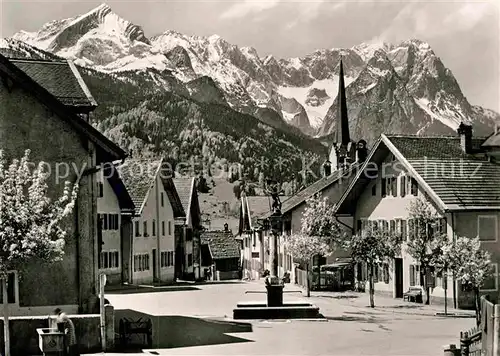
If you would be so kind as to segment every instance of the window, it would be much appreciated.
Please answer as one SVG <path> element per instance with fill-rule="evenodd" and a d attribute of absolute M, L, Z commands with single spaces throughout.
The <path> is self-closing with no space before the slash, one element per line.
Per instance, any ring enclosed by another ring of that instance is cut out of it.
<path fill-rule="evenodd" d="M 152 225 L 152 236 L 156 236 L 156 222 L 153 218 Z"/>
<path fill-rule="evenodd" d="M 410 271 L 410 286 L 416 286 L 420 285 L 420 267 L 421 266 L 412 264 L 412 265 L 409 266 Z"/>
<path fill-rule="evenodd" d="M 357 224 L 356 231 L 357 233 L 361 232 L 363 227 L 362 220 L 357 220 Z"/>
<path fill-rule="evenodd" d="M 164 194 L 162 191 L 160 196 L 161 198 L 161 207 L 164 207 Z"/>
<path fill-rule="evenodd" d="M 187 259 L 188 268 L 189 266 L 190 268 L 193 264 L 193 254 L 188 254 Z"/>
<path fill-rule="evenodd" d="M 99 266 L 100 269 L 117 268 L 119 267 L 119 252 L 117 251 L 103 251 L 100 253 Z"/>
<path fill-rule="evenodd" d="M 192 229 L 188 228 L 187 230 L 186 228 L 186 241 L 192 241 L 193 237 L 193 233 Z M 250 243 L 251 236 L 249 239 L 249 245 Z"/>
<path fill-rule="evenodd" d="M 372 187 L 372 196 L 376 196 L 377 192 L 377 182 L 375 181 Z"/>
<path fill-rule="evenodd" d="M 165 251 L 161 252 L 161 267 L 164 268 L 169 267 L 173 267 L 174 265 L 174 251 Z"/>
<path fill-rule="evenodd" d="M 496 242 L 498 238 L 497 220 L 497 216 L 493 215 L 494 216 L 478 216 L 477 221 L 478 219 L 477 228 L 477 234 L 481 241 L 487 241 Z"/>
<path fill-rule="evenodd" d="M 135 221 L 135 236 L 138 237 L 140 236 L 140 226 L 139 221 Z"/>
<path fill-rule="evenodd" d="M 139 254 L 134 256 L 134 272 L 146 271 L 150 269 L 149 262 L 149 254 Z"/>
<path fill-rule="evenodd" d="M 414 219 L 408 219 L 408 240 L 411 241 L 416 237 L 416 225 Z"/>
<path fill-rule="evenodd" d="M 101 223 L 101 229 L 104 230 L 119 230 L 119 215 L 117 214 L 98 214 L 98 219 L 100 219 Z"/>
<path fill-rule="evenodd" d="M 401 220 L 401 232 L 402 240 L 405 241 L 406 241 L 408 237 L 407 230 L 407 221 L 405 220 Z"/>
<path fill-rule="evenodd" d="M 103 186 L 104 186 L 102 182 L 98 182 L 97 185 L 98 183 L 98 197 L 101 198 L 103 197 L 103 189 L 104 191 Z"/>
<path fill-rule="evenodd" d="M 395 197 L 397 197 L 397 181 L 396 177 L 391 177 L 390 180 L 392 196 Z"/>
<path fill-rule="evenodd" d="M 407 176 L 403 175 L 400 178 L 400 185 L 401 189 L 400 194 L 401 197 L 405 197 L 406 196 L 407 180 Z"/>
<path fill-rule="evenodd" d="M 165 236 L 165 222 L 163 221 L 161 222 L 162 236 Z"/>
<path fill-rule="evenodd" d="M 8 273 L 8 277 L 7 296 L 7 300 L 9 304 L 14 304 L 16 303 L 16 299 L 17 277 L 17 272 L 13 271 Z M 0 303 L 3 303 L 3 289 L 4 288 L 0 287 Z"/>
<path fill-rule="evenodd" d="M 496 263 L 491 263 L 490 265 L 491 269 L 490 272 L 486 278 L 480 290 L 483 291 L 497 291 L 498 289 L 498 264 Z"/>
<path fill-rule="evenodd" d="M 169 236 L 172 235 L 171 226 L 171 221 L 169 221 L 168 224 L 168 234 Z"/>
<path fill-rule="evenodd" d="M 397 232 L 396 229 L 396 221 L 394 220 L 390 220 L 389 225 L 389 233 L 391 234 L 395 234 Z"/>
<path fill-rule="evenodd" d="M 147 221 L 144 221 L 143 224 L 143 234 L 146 238 L 148 236 L 147 227 Z"/>
<path fill-rule="evenodd" d="M 413 178 L 411 178 L 410 185 L 411 183 L 410 190 L 410 194 L 414 196 L 417 196 L 418 194 L 418 185 L 417 181 Z"/>
<path fill-rule="evenodd" d="M 385 178 L 381 178 L 381 196 L 384 197 L 387 195 L 387 179 Z"/>

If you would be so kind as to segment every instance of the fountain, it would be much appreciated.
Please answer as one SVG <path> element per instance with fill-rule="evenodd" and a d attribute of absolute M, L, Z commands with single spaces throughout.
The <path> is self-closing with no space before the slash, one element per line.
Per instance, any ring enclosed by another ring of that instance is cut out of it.
<path fill-rule="evenodd" d="M 282 192 L 277 182 L 272 180 L 267 180 L 266 194 L 271 197 L 273 202 L 271 209 L 272 213 L 264 225 L 271 228 L 272 236 L 272 243 L 271 247 L 272 255 L 271 274 L 265 278 L 265 285 L 267 292 L 267 302 L 239 302 L 233 312 L 233 319 L 315 319 L 322 318 L 318 307 L 308 302 L 283 301 L 283 293 L 284 285 L 283 281 L 278 275 L 278 237 L 282 230 L 282 223 L 281 202 L 279 197 Z"/>

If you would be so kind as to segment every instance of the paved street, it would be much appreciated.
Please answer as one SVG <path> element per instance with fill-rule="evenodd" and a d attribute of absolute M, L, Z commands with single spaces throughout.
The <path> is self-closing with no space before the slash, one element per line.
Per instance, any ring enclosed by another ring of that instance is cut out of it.
<path fill-rule="evenodd" d="M 248 291 L 265 291 L 263 282 L 234 283 L 195 285 L 191 287 L 147 289 L 119 294 L 108 294 L 108 298 L 116 309 L 133 309 L 139 312 L 160 317 L 159 330 L 164 349 L 144 350 L 145 354 L 170 355 L 361 355 L 442 355 L 444 344 L 457 343 L 459 332 L 474 327 L 474 318 L 445 318 L 434 315 L 442 310 L 442 306 L 423 306 L 379 296 L 375 297 L 376 309 L 368 308 L 368 296 L 364 294 L 317 292 L 308 300 L 318 306 L 328 321 L 256 321 L 246 326 L 231 325 L 232 310 L 238 301 L 265 300 L 265 294 L 244 293 Z M 299 288 L 287 284 L 285 300 L 304 300 Z M 205 317 L 213 320 L 206 322 Z"/>

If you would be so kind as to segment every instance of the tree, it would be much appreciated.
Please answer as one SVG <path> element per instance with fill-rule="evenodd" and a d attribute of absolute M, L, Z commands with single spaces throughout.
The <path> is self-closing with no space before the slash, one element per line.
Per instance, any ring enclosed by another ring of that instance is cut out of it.
<path fill-rule="evenodd" d="M 344 247 L 349 250 L 354 261 L 358 263 L 366 263 L 368 272 L 369 284 L 370 306 L 374 308 L 374 268 L 377 264 L 385 262 L 388 259 L 392 259 L 400 249 L 401 241 L 401 235 L 383 230 L 375 225 L 371 227 L 366 228 L 360 233 L 353 236 L 345 241 Z"/>
<path fill-rule="evenodd" d="M 307 296 L 310 296 L 309 279 L 309 265 L 314 256 L 327 256 L 334 252 L 335 249 L 342 244 L 344 234 L 339 224 L 335 218 L 334 210 L 334 206 L 328 203 L 328 198 L 322 199 L 317 195 L 308 200 L 302 219 L 301 232 L 298 234 L 292 235 L 286 238 L 285 245 L 292 253 L 293 257 L 306 266 L 307 278 Z"/>
<path fill-rule="evenodd" d="M 409 233 L 410 237 L 407 243 L 407 251 L 420 265 L 420 282 L 424 288 L 426 296 L 425 304 L 430 304 L 430 296 L 428 275 L 435 272 L 433 270 L 435 265 L 438 265 L 442 254 L 442 247 L 447 244 L 447 236 L 441 232 L 439 226 L 440 216 L 433 210 L 431 205 L 425 200 L 420 198 L 410 203 L 409 212 Z"/>
<path fill-rule="evenodd" d="M 311 260 L 314 256 L 319 254 L 324 255 L 329 255 L 332 251 L 332 247 L 329 242 L 329 240 L 324 237 L 318 236 L 310 236 L 299 233 L 297 234 L 293 234 L 285 238 L 285 248 L 292 253 L 294 260 L 299 262 L 301 264 L 305 265 L 307 278 L 306 289 L 307 297 L 310 297 L 309 268 Z"/>
<path fill-rule="evenodd" d="M 475 298 L 476 322 L 479 327 L 481 318 L 480 310 L 481 311 L 479 290 L 490 273 L 490 254 L 481 249 L 481 243 L 479 237 L 472 238 L 462 237 L 458 237 L 455 242 L 449 243 L 444 249 L 444 257 L 455 276 L 461 283 L 465 287 L 473 291 Z"/>
<path fill-rule="evenodd" d="M 302 234 L 309 236 L 320 236 L 327 239 L 329 244 L 334 248 L 342 244 L 344 235 L 336 218 L 334 205 L 330 204 L 327 197 L 321 199 L 320 194 L 317 194 L 307 201 L 307 206 L 302 219 Z M 325 256 L 319 252 L 317 255 L 318 278 L 317 283 L 319 289 L 321 281 L 321 257 Z"/>
<path fill-rule="evenodd" d="M 31 262 L 36 261 L 52 263 L 61 260 L 64 254 L 66 232 L 62 226 L 63 220 L 72 213 L 77 193 L 77 185 L 71 189 L 71 184 L 67 182 L 60 198 L 52 201 L 48 196 L 48 186 L 46 182 L 49 175 L 44 169 L 45 163 L 41 162 L 35 170 L 30 169 L 29 155 L 30 151 L 28 149 L 21 160 L 14 159 L 8 168 L 2 151 L 0 149 L 0 276 L 3 294 L 5 355 L 10 355 L 8 314 L 8 277 L 9 271 L 17 270 L 19 274 Z"/>

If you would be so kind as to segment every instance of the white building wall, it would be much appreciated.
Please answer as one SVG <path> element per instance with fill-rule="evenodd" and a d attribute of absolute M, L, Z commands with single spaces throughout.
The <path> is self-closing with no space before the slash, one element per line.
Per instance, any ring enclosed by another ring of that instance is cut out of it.
<path fill-rule="evenodd" d="M 118 199 L 107 179 L 104 179 L 101 174 L 96 174 L 97 182 L 102 184 L 103 196 L 97 198 L 97 213 L 101 215 L 106 214 L 114 214 L 118 215 L 118 225 L 117 229 L 109 230 L 111 229 L 102 230 L 103 243 L 101 257 L 101 267 L 98 271 L 106 273 L 108 279 L 114 282 L 121 280 L 121 233 L 121 220 L 120 209 Z M 107 254 L 108 259 L 111 259 L 110 255 L 117 252 L 119 254 L 113 256 L 113 259 L 117 258 L 117 267 L 112 267 L 104 268 L 103 260 L 104 258 L 103 254 Z"/>

